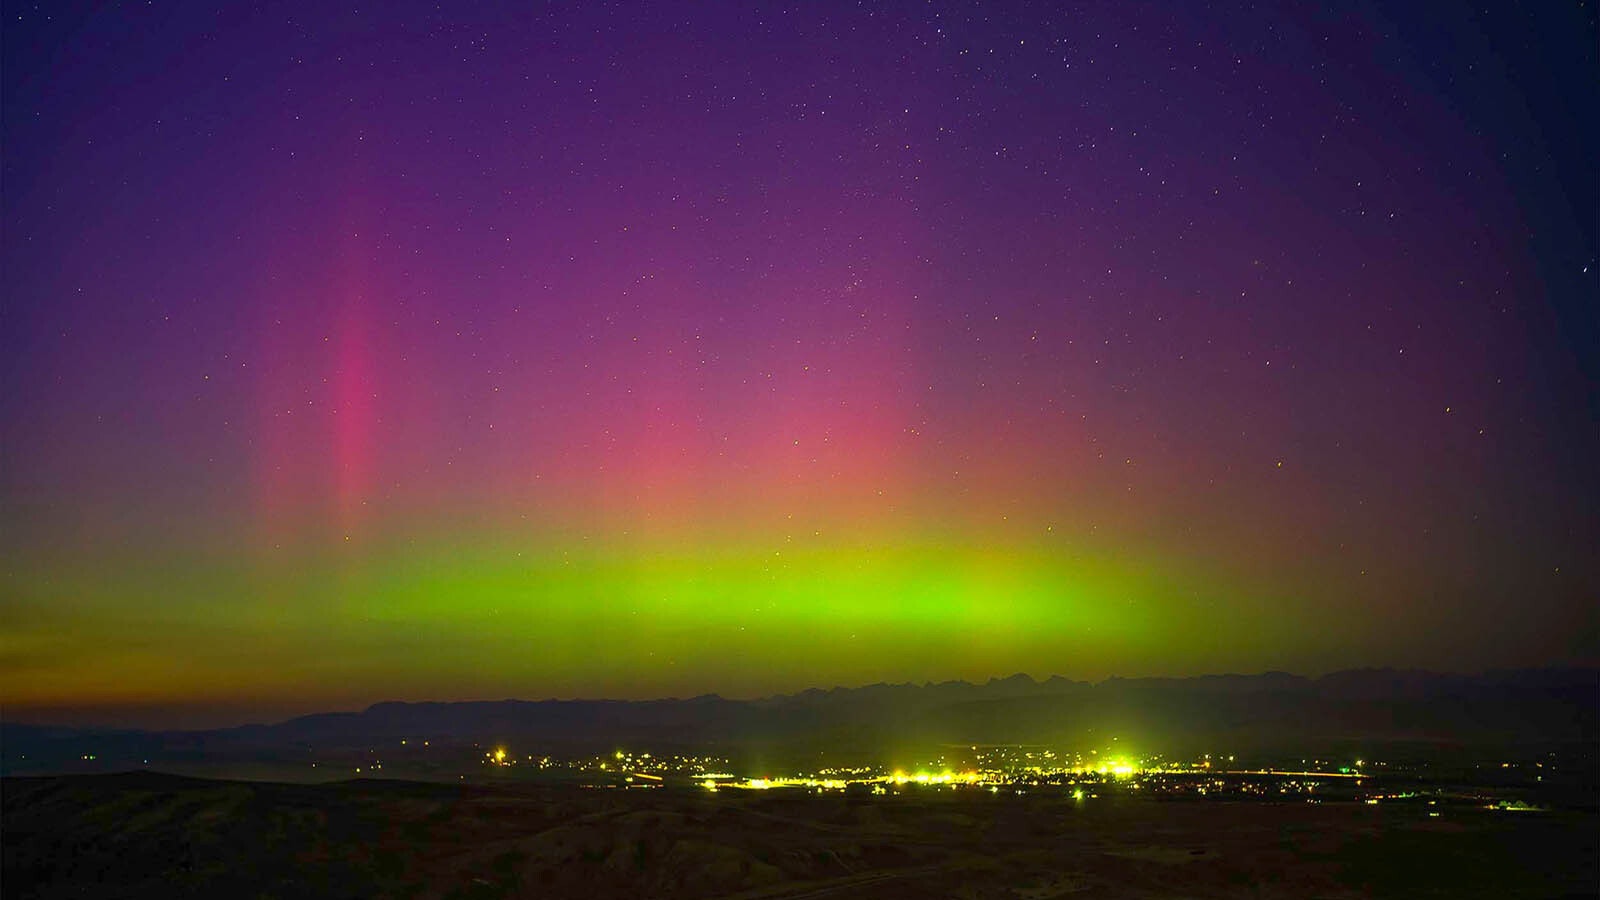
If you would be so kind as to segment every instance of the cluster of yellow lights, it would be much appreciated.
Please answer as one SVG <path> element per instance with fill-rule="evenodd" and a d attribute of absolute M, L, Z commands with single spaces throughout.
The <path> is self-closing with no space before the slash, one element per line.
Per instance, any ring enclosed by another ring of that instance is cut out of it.
<path fill-rule="evenodd" d="M 1128 777 L 1139 773 L 1144 770 L 1136 763 L 1121 758 L 1109 760 L 1104 760 L 1093 766 L 1081 766 L 1075 767 L 1070 770 L 1072 774 L 1081 776 L 1086 775 L 1114 776 L 1119 778 Z"/>
<path fill-rule="evenodd" d="M 849 782 L 841 779 L 787 778 L 752 778 L 739 782 L 735 782 L 726 786 L 755 790 L 764 790 L 780 787 L 802 787 L 843 790 Z M 715 780 L 708 778 L 702 783 L 707 789 L 716 790 L 719 786 Z"/>
<path fill-rule="evenodd" d="M 783 787 L 804 787 L 817 789 L 842 790 L 852 782 L 903 785 L 907 784 L 952 786 L 988 784 L 994 774 L 974 771 L 954 772 L 947 770 L 939 772 L 918 771 L 914 773 L 898 770 L 890 775 L 876 778 L 845 779 L 841 778 L 783 777 L 748 778 L 741 781 L 732 781 L 733 776 L 724 774 L 709 774 L 702 777 L 701 785 L 708 790 L 714 791 L 724 787 L 752 790 L 764 790 Z M 1144 771 L 1138 763 L 1118 758 L 1102 761 L 1098 766 L 1077 768 L 1070 771 L 1078 775 L 1094 775 L 1127 778 Z"/>
<path fill-rule="evenodd" d="M 908 774 L 902 771 L 897 771 L 888 779 L 899 786 L 909 783 L 924 784 L 977 784 L 981 779 L 981 775 L 976 772 L 954 773 L 947 771 L 936 774 L 920 771 L 914 774 Z"/>
<path fill-rule="evenodd" d="M 912 774 L 898 769 L 892 775 L 861 779 L 800 777 L 748 778 L 741 781 L 730 780 L 736 776 L 726 773 L 709 773 L 699 776 L 701 785 L 706 789 L 714 791 L 722 787 L 762 790 L 780 787 L 800 787 L 831 790 L 844 790 L 853 780 L 867 783 L 903 785 L 967 785 L 988 784 L 995 773 L 981 773 L 976 771 L 956 772 L 945 770 L 940 772 L 918 771 Z M 1143 771 L 1139 764 L 1123 758 L 1104 759 L 1094 766 L 1081 766 L 1069 770 L 1076 775 L 1098 775 L 1125 778 Z M 484 755 L 496 765 L 510 765 L 515 762 L 504 747 L 498 747 Z M 614 757 L 619 761 L 631 761 L 632 755 L 617 750 Z M 659 781 L 661 776 L 642 774 L 646 778 Z M 642 754 L 640 760 L 649 759 L 649 754 Z M 601 769 L 609 768 L 603 763 Z"/>

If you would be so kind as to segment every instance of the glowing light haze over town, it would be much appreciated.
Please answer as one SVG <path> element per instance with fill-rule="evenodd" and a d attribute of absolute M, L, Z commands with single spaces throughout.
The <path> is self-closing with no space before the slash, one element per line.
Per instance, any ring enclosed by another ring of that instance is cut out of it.
<path fill-rule="evenodd" d="M 1596 660 L 1597 479 L 1593 78 L 1541 66 L 1515 14 L 1399 6 L 933 3 L 435 5 L 400 3 L 76 5 L 8 8 L 4 39 L 4 391 L 0 393 L 0 677 L 8 716 L 69 723 L 231 724 L 400 699 L 747 697 L 838 685 L 1057 674 L 1076 679 L 1385 666 L 1467 671 Z"/>

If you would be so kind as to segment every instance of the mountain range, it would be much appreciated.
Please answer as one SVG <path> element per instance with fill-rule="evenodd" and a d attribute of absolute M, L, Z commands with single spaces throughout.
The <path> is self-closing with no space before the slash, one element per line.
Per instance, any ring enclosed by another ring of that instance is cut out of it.
<path fill-rule="evenodd" d="M 0 751 L 5 771 L 30 770 L 43 760 L 65 757 L 88 745 L 130 757 L 182 753 L 196 758 L 261 753 L 301 747 L 364 747 L 409 737 L 447 742 L 511 742 L 548 753 L 601 751 L 623 746 L 720 750 L 734 755 L 805 756 L 819 750 L 881 754 L 943 744 L 1047 744 L 1085 748 L 1112 746 L 1174 754 L 1218 750 L 1281 753 L 1307 748 L 1413 743 L 1442 747 L 1498 747 L 1594 743 L 1600 732 L 1600 668 L 1502 670 L 1470 675 L 1387 669 L 1348 670 L 1311 678 L 1279 672 L 1182 678 L 1112 678 L 1095 684 L 1056 677 L 1040 681 L 1023 674 L 976 684 L 960 681 L 821 689 L 745 701 L 716 696 L 640 701 L 592 700 L 516 700 L 378 703 L 358 712 L 320 713 L 279 722 L 200 731 L 118 731 L 0 724 Z"/>

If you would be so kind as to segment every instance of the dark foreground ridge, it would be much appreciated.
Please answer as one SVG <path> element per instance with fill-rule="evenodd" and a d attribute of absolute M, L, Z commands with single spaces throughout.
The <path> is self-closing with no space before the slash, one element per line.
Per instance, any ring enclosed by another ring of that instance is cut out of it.
<path fill-rule="evenodd" d="M 1086 801 L 1044 791 L 994 794 L 913 787 L 883 795 L 789 791 L 595 791 L 572 787 L 451 785 L 365 780 L 313 785 L 213 781 L 147 773 L 7 779 L 2 784 L 5 897 L 494 898 L 969 898 L 1345 898 L 1366 897 L 1535 898 L 1592 897 L 1596 883 L 1596 813 L 1569 809 L 1519 816 L 1481 809 L 1337 803 L 1170 803 L 1111 793 Z"/>

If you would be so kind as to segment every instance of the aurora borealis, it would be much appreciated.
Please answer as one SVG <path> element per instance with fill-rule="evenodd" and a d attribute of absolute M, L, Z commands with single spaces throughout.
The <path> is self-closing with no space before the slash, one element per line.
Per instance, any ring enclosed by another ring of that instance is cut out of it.
<path fill-rule="evenodd" d="M 53 722 L 225 723 L 403 698 L 747 696 L 838 684 L 1060 674 L 1075 678 L 1392 665 L 1459 670 L 1594 661 L 1600 547 L 1596 366 L 1595 11 L 1575 4 L 1466 10 L 1449 5 L 954 4 L 422 4 L 8 6 L 4 35 L 4 350 L 0 677 L 7 714 Z"/>

